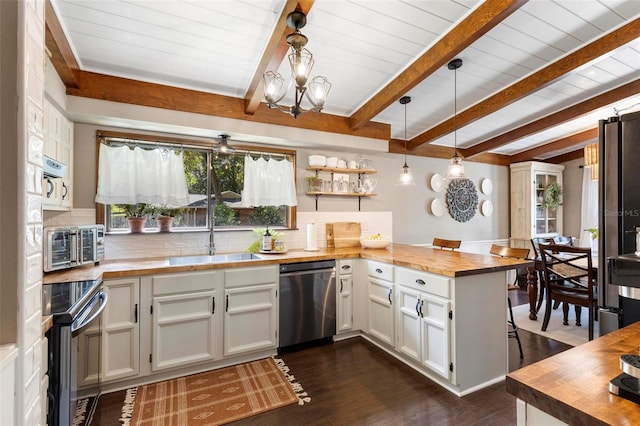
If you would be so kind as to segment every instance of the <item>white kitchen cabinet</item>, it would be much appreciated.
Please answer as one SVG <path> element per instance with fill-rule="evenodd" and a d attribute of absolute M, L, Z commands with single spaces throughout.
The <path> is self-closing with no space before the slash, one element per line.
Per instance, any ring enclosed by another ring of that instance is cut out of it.
<path fill-rule="evenodd" d="M 73 123 L 66 118 L 53 104 L 45 99 L 44 108 L 44 124 L 43 131 L 44 135 L 43 154 L 66 165 L 67 166 L 65 175 L 61 178 L 43 178 L 42 187 L 43 203 L 43 209 L 48 210 L 70 210 L 73 206 L 73 167 L 74 145 Z"/>
<path fill-rule="evenodd" d="M 228 269 L 225 273 L 224 355 L 229 356 L 277 347 L 278 343 L 277 329 L 278 319 L 278 311 L 277 294 L 279 274 L 277 266 L 268 266 L 264 267 Z"/>
<path fill-rule="evenodd" d="M 135 277 L 103 281 L 104 292 L 108 295 L 108 302 L 102 316 L 102 354 L 103 352 L 101 380 L 107 382 L 138 376 L 140 371 L 140 278 Z"/>
<path fill-rule="evenodd" d="M 152 352 L 150 356 L 151 368 L 154 372 L 201 362 L 220 359 L 222 355 L 221 339 L 222 331 L 222 296 L 224 283 L 223 270 L 205 271 L 152 276 L 152 303 L 151 307 L 152 327 Z"/>
<path fill-rule="evenodd" d="M 387 345 L 394 346 L 394 315 L 393 297 L 394 287 L 394 266 L 376 261 L 367 261 L 368 279 L 368 326 L 367 330 L 369 334 Z"/>
<path fill-rule="evenodd" d="M 451 351 L 449 314 L 451 310 L 451 303 L 449 299 L 449 280 L 444 277 L 405 268 L 397 267 L 396 272 L 396 291 L 397 307 L 396 330 L 396 350 L 418 362 L 443 377 L 450 378 L 450 355 Z"/>
<path fill-rule="evenodd" d="M 560 165 L 532 161 L 528 162 L 510 164 L 511 175 L 510 180 L 511 206 L 511 247 L 530 248 L 530 239 L 536 237 L 550 237 L 563 234 L 562 204 L 556 209 L 543 207 L 542 202 L 545 189 L 552 183 L 557 182 L 562 189 L 564 166 Z"/>
<path fill-rule="evenodd" d="M 353 267 L 354 261 L 351 259 L 342 259 L 337 262 L 338 279 L 337 288 L 337 316 L 336 321 L 338 334 L 352 330 L 353 326 Z"/>

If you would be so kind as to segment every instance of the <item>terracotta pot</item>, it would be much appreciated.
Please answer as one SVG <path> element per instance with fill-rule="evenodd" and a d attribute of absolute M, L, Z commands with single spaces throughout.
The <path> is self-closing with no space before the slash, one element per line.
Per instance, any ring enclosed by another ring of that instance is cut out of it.
<path fill-rule="evenodd" d="M 137 217 L 130 217 L 128 219 L 130 231 L 132 233 L 141 233 L 143 230 L 146 220 L 146 218 L 142 217 L 143 218 Z"/>
<path fill-rule="evenodd" d="M 158 216 L 156 219 L 159 229 L 160 232 L 170 232 L 172 223 L 173 221 L 173 217 L 167 216 Z"/>

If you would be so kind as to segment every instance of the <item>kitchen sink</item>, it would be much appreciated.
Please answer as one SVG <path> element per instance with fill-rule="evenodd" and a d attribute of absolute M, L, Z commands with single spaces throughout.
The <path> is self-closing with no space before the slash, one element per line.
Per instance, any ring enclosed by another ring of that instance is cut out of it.
<path fill-rule="evenodd" d="M 169 265 L 175 266 L 176 265 L 190 265 L 212 263 L 221 263 L 242 261 L 255 260 L 259 260 L 263 258 L 253 253 L 232 253 L 228 254 L 204 255 L 197 256 L 175 257 L 169 258 Z"/>

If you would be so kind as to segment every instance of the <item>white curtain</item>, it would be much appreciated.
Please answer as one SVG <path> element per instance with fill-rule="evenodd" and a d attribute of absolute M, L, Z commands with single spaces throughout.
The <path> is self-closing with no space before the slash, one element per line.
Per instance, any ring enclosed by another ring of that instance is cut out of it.
<path fill-rule="evenodd" d="M 106 204 L 132 204 L 143 203 L 173 207 L 179 207 L 187 205 L 189 200 L 182 153 L 164 149 L 156 149 L 148 150 L 136 147 L 132 150 L 126 146 L 112 147 L 101 143 L 99 155 L 98 188 L 95 201 Z"/>
<path fill-rule="evenodd" d="M 585 230 L 591 228 L 598 228 L 598 180 L 591 180 L 591 170 L 586 166 L 583 170 L 582 196 L 581 215 L 581 222 L 580 245 L 584 247 L 591 247 L 591 233 Z"/>
<path fill-rule="evenodd" d="M 266 160 L 261 157 L 255 160 L 251 156 L 247 155 L 244 162 L 244 184 L 241 203 L 243 207 L 274 206 L 279 206 L 284 205 L 296 207 L 297 203 L 293 165 L 291 161 L 285 159 L 278 161 L 272 158 Z"/>

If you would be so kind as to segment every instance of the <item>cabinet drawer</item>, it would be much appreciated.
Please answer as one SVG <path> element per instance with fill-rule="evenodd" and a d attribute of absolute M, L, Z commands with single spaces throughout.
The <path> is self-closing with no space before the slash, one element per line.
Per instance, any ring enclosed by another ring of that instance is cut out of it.
<path fill-rule="evenodd" d="M 450 279 L 446 277 L 426 272 L 403 268 L 397 268 L 396 273 L 396 277 L 397 283 L 420 291 L 436 295 L 448 299 L 450 298 Z"/>
<path fill-rule="evenodd" d="M 230 269 L 225 271 L 225 288 L 261 284 L 268 284 L 278 282 L 279 278 L 278 266 L 267 266 L 265 267 L 239 268 Z"/>
<path fill-rule="evenodd" d="M 353 272 L 353 259 L 341 259 L 337 261 L 337 270 L 339 275 L 352 274 Z"/>
<path fill-rule="evenodd" d="M 183 293 L 201 291 L 205 291 L 213 288 L 219 283 L 223 276 L 222 271 L 204 271 L 200 272 L 194 272 L 171 274 L 161 275 L 152 277 L 152 293 L 154 296 L 171 294 L 176 293 Z"/>
<path fill-rule="evenodd" d="M 374 261 L 367 261 L 367 267 L 368 275 L 374 277 L 388 281 L 393 282 L 394 278 L 394 266 L 390 264 L 383 263 Z"/>

